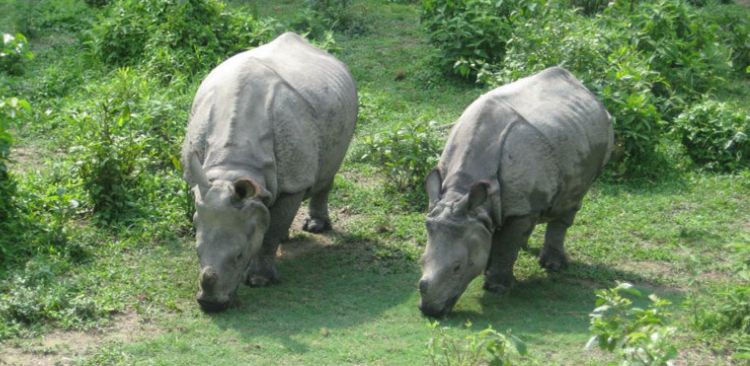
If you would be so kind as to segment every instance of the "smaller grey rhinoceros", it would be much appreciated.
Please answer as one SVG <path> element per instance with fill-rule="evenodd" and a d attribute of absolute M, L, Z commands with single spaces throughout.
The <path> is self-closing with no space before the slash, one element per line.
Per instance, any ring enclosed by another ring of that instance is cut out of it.
<path fill-rule="evenodd" d="M 428 243 L 422 259 L 423 273 L 419 286 L 421 297 L 420 309 L 426 315 L 439 317 L 449 312 L 472 279 L 485 272 L 485 290 L 502 292 L 514 282 L 513 267 L 519 248 L 525 246 L 536 223 L 547 222 L 545 242 L 539 258 L 541 266 L 553 271 L 564 267 L 567 261 L 563 246 L 565 231 L 571 226 L 585 194 L 608 160 L 613 143 L 613 130 L 609 115 L 602 104 L 568 71 L 559 67 L 552 67 L 534 75 L 503 86 L 481 96 L 467 108 L 452 129 L 437 167 L 426 177 L 426 188 L 429 198 L 429 212 L 426 219 Z"/>
<path fill-rule="evenodd" d="M 194 99 L 182 155 L 184 177 L 194 192 L 196 211 L 194 218 L 197 251 L 200 262 L 198 302 L 205 311 L 220 311 L 228 306 L 240 283 L 261 286 L 274 281 L 278 276 L 274 261 L 279 242 L 288 237 L 288 230 L 303 199 L 310 197 L 309 216 L 302 229 L 313 232 L 320 232 L 331 228 L 327 206 L 328 195 L 352 137 L 358 110 L 357 92 L 353 78 L 345 65 L 329 54 L 314 47 L 295 33 L 285 33 L 270 43 L 232 57 L 220 64 L 203 80 Z"/>

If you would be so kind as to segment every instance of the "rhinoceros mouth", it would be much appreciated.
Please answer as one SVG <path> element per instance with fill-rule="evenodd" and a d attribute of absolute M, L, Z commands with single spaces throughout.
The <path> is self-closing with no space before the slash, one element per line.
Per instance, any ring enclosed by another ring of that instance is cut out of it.
<path fill-rule="evenodd" d="M 443 303 L 442 306 L 435 306 L 424 304 L 425 303 L 420 304 L 419 308 L 422 313 L 427 316 L 435 318 L 441 318 L 448 314 L 452 310 L 460 295 L 455 295 Z"/>
<path fill-rule="evenodd" d="M 229 308 L 231 301 L 223 302 L 216 302 L 208 300 L 201 299 L 197 299 L 197 303 L 198 302 L 202 310 L 208 313 L 212 313 L 221 312 Z"/>

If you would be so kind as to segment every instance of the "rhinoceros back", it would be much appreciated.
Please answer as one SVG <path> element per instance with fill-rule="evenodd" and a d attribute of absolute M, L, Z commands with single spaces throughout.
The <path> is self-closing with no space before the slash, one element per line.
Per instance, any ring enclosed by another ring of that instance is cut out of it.
<path fill-rule="evenodd" d="M 554 67 L 531 76 L 500 87 L 482 96 L 469 106 L 454 127 L 442 156 L 439 167 L 444 178 L 444 189 L 462 194 L 467 192 L 472 181 L 497 179 L 501 195 L 502 216 L 518 216 L 536 212 L 545 215 L 553 215 L 576 207 L 608 159 L 613 142 L 613 134 L 609 115 L 602 104 L 570 72 L 558 67 Z"/>
<path fill-rule="evenodd" d="M 356 87 L 346 67 L 332 56 L 315 48 L 295 34 L 288 33 L 265 45 L 234 56 L 216 67 L 203 81 L 195 97 L 183 151 L 183 164 L 192 153 L 197 153 L 209 179 L 217 178 L 231 180 L 244 176 L 252 176 L 275 197 L 281 192 L 290 193 L 313 190 L 328 183 L 338 170 L 352 136 L 357 112 Z"/>

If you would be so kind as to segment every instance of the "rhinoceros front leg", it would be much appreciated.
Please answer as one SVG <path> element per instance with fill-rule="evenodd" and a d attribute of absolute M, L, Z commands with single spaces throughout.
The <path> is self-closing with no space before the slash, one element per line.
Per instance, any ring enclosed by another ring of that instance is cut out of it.
<path fill-rule="evenodd" d="M 312 194 L 309 204 L 309 217 L 304 221 L 303 230 L 314 233 L 319 233 L 333 229 L 328 214 L 328 196 L 333 184 L 333 180 L 319 191 Z"/>
<path fill-rule="evenodd" d="M 247 285 L 255 287 L 265 286 L 278 280 L 279 276 L 275 264 L 275 259 L 278 246 L 281 241 L 287 239 L 289 235 L 289 229 L 304 196 L 304 192 L 294 194 L 281 194 L 270 208 L 270 220 L 269 227 L 265 235 L 262 246 L 258 254 L 251 260 L 246 273 L 246 281 Z"/>
<path fill-rule="evenodd" d="M 540 254 L 539 260 L 540 266 L 550 271 L 558 271 L 568 266 L 568 260 L 564 248 L 564 241 L 567 229 L 572 225 L 578 209 L 576 208 L 549 222 L 546 229 L 544 246 Z"/>
<path fill-rule="evenodd" d="M 502 293 L 508 290 L 515 283 L 515 278 L 513 274 L 513 268 L 520 248 L 526 246 L 530 235 L 536 223 L 536 216 L 522 216 L 524 217 L 511 218 L 506 221 L 501 229 L 497 230 L 493 236 L 492 246 L 490 259 L 485 274 L 485 280 L 484 289 L 493 292 Z"/>

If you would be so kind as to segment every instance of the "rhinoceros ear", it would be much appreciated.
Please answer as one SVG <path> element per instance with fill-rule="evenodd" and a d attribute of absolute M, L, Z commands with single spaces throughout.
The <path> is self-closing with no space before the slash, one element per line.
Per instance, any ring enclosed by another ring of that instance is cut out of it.
<path fill-rule="evenodd" d="M 471 189 L 468 196 L 468 210 L 474 210 L 483 205 L 488 200 L 489 194 L 489 190 L 490 186 L 489 182 L 483 181 L 479 181 L 474 184 Z"/>
<path fill-rule="evenodd" d="M 440 200 L 442 192 L 442 178 L 438 169 L 434 168 L 427 176 L 425 182 L 425 189 L 428 195 L 430 205 L 434 204 Z"/>
<path fill-rule="evenodd" d="M 263 189 L 257 182 L 250 178 L 239 178 L 233 182 L 233 185 L 236 197 L 240 200 L 250 199 L 258 197 L 259 198 L 265 198 L 265 192 Z"/>

